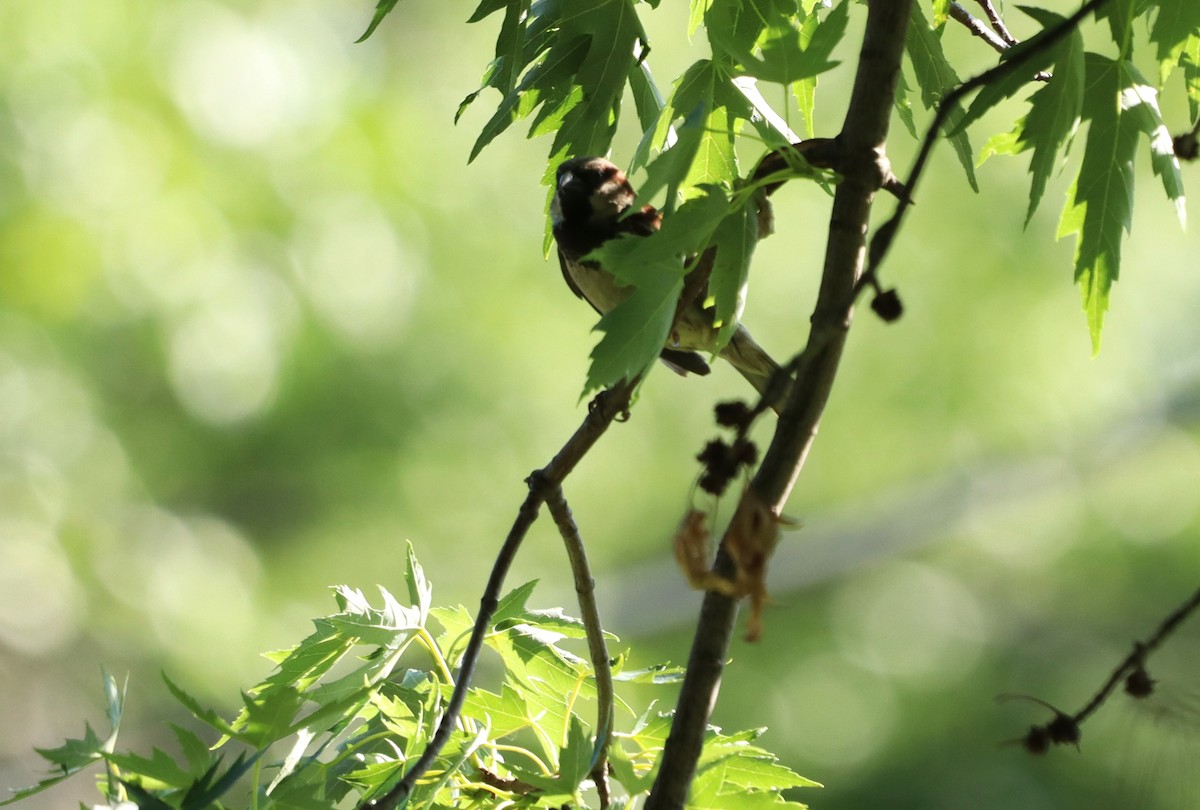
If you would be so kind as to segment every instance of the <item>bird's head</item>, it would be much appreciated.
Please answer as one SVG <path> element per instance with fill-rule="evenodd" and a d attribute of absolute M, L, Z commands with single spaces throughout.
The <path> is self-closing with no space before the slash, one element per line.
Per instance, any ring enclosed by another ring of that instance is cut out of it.
<path fill-rule="evenodd" d="M 624 173 L 613 163 L 603 157 L 582 157 L 568 160 L 560 164 L 556 172 L 556 189 L 551 205 L 551 219 L 556 230 L 562 227 L 612 227 L 620 215 L 631 206 L 636 195 Z"/>

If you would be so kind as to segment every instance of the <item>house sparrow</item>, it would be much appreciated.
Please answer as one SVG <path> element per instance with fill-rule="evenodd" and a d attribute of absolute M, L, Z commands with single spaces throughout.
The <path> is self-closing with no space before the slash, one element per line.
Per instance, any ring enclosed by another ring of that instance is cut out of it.
<path fill-rule="evenodd" d="M 649 236 L 660 228 L 662 214 L 649 204 L 627 216 L 621 217 L 633 204 L 636 194 L 624 173 L 613 163 L 601 157 L 585 157 L 566 160 L 557 168 L 555 193 L 550 207 L 553 231 L 564 279 L 574 293 L 588 302 L 603 316 L 631 295 L 633 288 L 619 286 L 614 277 L 595 262 L 581 258 L 610 239 L 626 234 Z M 692 290 L 689 301 L 686 279 L 683 304 L 660 358 L 677 373 L 708 374 L 710 369 L 699 352 L 714 352 L 718 333 L 712 308 L 703 309 L 704 290 Z M 762 396 L 779 366 L 753 339 L 745 327 L 739 324 L 733 336 L 717 354 L 733 365 Z M 772 407 L 778 411 L 779 396 Z"/>

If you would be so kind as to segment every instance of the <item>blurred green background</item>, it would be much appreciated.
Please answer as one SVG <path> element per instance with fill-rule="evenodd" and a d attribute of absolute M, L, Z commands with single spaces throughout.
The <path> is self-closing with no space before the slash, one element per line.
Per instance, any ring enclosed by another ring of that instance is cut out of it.
<path fill-rule="evenodd" d="M 294 644 L 333 605 L 327 585 L 400 586 L 404 540 L 412 541 L 442 603 L 476 604 L 493 557 L 517 509 L 527 472 L 544 464 L 577 425 L 593 317 L 542 256 L 545 141 L 524 141 L 516 128 L 464 165 L 491 98 L 485 95 L 455 128 L 451 117 L 489 59 L 496 21 L 466 27 L 467 4 L 404 2 L 369 42 L 354 46 L 372 11 L 367 0 L 0 1 L 0 722 L 0 786 L 23 787 L 41 776 L 32 746 L 50 747 L 102 720 L 100 666 L 131 684 L 122 746 L 171 745 L 163 720 L 181 721 L 158 672 L 226 708 L 270 667 L 257 653 Z M 908 310 L 894 326 L 861 312 L 818 442 L 787 510 L 805 526 L 787 535 L 773 564 L 764 641 L 736 642 L 715 722 L 727 728 L 770 726 L 764 744 L 826 789 L 798 796 L 816 808 L 1200 807 L 1200 628 L 1185 627 L 1152 668 L 1164 688 L 1149 707 L 1115 703 L 1084 728 L 1084 747 L 1036 760 L 1001 742 L 1048 718 L 1037 706 L 994 701 L 999 692 L 1033 693 L 1074 712 L 1130 647 L 1200 583 L 1196 540 L 1200 499 L 1200 287 L 1195 236 L 1182 233 L 1143 159 L 1134 227 L 1099 357 L 1093 359 L 1071 271 L 1072 244 L 1053 242 L 1063 178 L 1025 231 L 1026 161 L 993 159 L 981 167 L 982 194 L 972 195 L 947 148 L 940 150 L 886 271 Z M 566 485 L 598 573 L 602 613 L 639 664 L 684 661 L 698 595 L 687 590 L 671 558 L 670 535 L 688 501 L 714 401 L 747 393 L 740 378 L 721 363 L 708 379 L 652 375 L 629 423 L 616 426 Z M 777 195 L 777 235 L 760 247 L 745 321 L 779 357 L 802 345 L 823 250 L 828 197 L 799 184 Z M 540 577 L 542 607 L 573 602 L 560 541 L 546 522 L 529 537 L 509 584 Z M 660 82 L 705 53 L 701 42 L 683 43 L 684 3 L 645 11 Z M 819 87 L 817 132 L 836 132 L 852 77 L 834 72 Z M 949 29 L 946 43 L 968 74 L 995 59 L 963 30 Z M 84 777 L 24 805 L 57 809 L 96 799 Z M 977 128 L 975 147 L 1021 112 L 1016 104 Z M 892 158 L 903 169 L 914 145 L 897 123 Z M 1188 124 L 1178 91 L 1163 106 L 1174 131 Z M 615 158 L 626 160 L 635 134 L 623 133 Z"/>

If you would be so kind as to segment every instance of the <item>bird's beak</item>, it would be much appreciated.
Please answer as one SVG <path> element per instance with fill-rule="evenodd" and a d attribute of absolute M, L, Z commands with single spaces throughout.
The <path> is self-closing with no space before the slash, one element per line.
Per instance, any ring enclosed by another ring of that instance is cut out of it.
<path fill-rule="evenodd" d="M 578 179 L 573 172 L 565 172 L 557 179 L 557 187 L 560 191 L 565 189 L 578 182 Z"/>

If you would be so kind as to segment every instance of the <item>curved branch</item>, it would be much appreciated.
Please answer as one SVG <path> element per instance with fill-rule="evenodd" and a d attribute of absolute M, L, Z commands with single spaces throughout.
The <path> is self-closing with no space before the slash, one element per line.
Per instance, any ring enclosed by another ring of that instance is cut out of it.
<path fill-rule="evenodd" d="M 591 574 L 584 544 L 575 520 L 560 486 L 555 485 L 546 492 L 546 505 L 562 536 L 573 573 L 574 582 L 596 680 L 597 698 L 597 713 L 596 738 L 591 772 L 603 808 L 610 806 L 610 797 L 607 775 L 607 750 L 612 738 L 615 697 L 609 656 L 595 596 L 595 582 Z"/>
<path fill-rule="evenodd" d="M 632 393 L 640 381 L 640 377 L 619 384 L 597 395 L 589 405 L 588 414 L 581 425 L 547 466 L 528 476 L 529 491 L 498 555 L 483 595 L 472 633 L 464 653 L 453 692 L 435 733 L 420 757 L 388 793 L 362 805 L 373 810 L 393 810 L 407 798 L 419 778 L 427 771 L 449 739 L 462 708 L 483 642 L 498 604 L 505 577 L 529 529 L 537 517 L 541 506 L 616 419 L 627 411 Z"/>
<path fill-rule="evenodd" d="M 844 160 L 843 179 L 834 196 L 823 274 L 807 346 L 794 362 L 799 371 L 789 400 L 785 406 L 770 447 L 751 485 L 755 496 L 779 514 L 808 455 L 835 378 L 852 317 L 857 282 L 863 270 L 869 214 L 874 195 L 888 175 L 883 153 L 913 0 L 871 0 L 855 83 L 838 146 Z M 646 810 L 675 810 L 684 806 L 701 751 L 705 730 L 717 697 L 738 605 L 735 600 L 710 590 L 705 597 L 674 719 Z M 713 569 L 717 575 L 729 577 L 733 567 L 723 542 Z"/>

